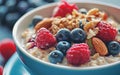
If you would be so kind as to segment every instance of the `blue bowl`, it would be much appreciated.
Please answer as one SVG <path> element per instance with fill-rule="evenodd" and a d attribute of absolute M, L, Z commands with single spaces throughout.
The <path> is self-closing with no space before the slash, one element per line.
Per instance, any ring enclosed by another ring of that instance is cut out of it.
<path fill-rule="evenodd" d="M 31 23 L 33 16 L 38 15 L 42 15 L 44 17 L 50 17 L 53 11 L 53 10 L 57 4 L 58 3 L 54 3 L 52 4 L 47 5 L 40 7 L 39 7 L 27 13 L 18 20 L 15 25 L 13 31 L 13 37 L 15 42 L 19 49 L 18 48 L 17 52 L 19 55 L 19 56 L 25 65 L 31 69 L 35 74 L 36 72 L 36 75 L 103 75 L 101 74 L 108 75 L 120 75 L 120 61 L 110 64 L 94 67 L 83 67 L 85 68 L 77 67 L 71 67 L 67 66 L 57 65 L 42 61 L 36 58 L 30 54 L 22 47 L 21 34 L 26 28 L 28 28 L 30 23 Z M 104 3 L 88 2 L 89 1 L 85 2 L 84 2 L 77 1 L 73 3 L 76 3 L 79 8 L 84 8 L 88 9 L 95 8 L 100 8 L 98 9 L 103 10 L 108 13 L 108 14 L 113 16 L 116 20 L 120 22 L 120 8 L 116 6 L 110 5 Z"/>

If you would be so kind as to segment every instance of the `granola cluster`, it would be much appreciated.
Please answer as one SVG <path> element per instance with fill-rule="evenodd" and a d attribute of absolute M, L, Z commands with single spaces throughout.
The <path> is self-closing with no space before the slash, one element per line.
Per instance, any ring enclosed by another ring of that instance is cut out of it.
<path fill-rule="evenodd" d="M 106 18 L 106 16 L 104 12 L 99 11 L 99 9 L 98 8 L 94 8 L 90 10 L 89 10 L 87 14 L 83 14 L 78 12 L 77 10 L 73 10 L 72 14 L 68 14 L 66 17 L 62 17 L 61 19 L 61 17 L 57 17 L 53 19 L 51 27 L 48 29 L 50 30 L 52 34 L 56 34 L 57 33 L 59 29 L 63 28 L 67 28 L 67 29 L 71 30 L 75 28 L 79 28 L 80 24 L 79 22 L 82 21 L 82 25 L 84 25 L 84 29 L 87 33 L 88 35 L 87 39 L 88 37 L 88 39 L 96 35 L 98 31 L 98 28 L 95 28 L 96 24 L 101 20 L 106 20 L 105 16 Z M 93 29 L 94 28 L 96 29 Z"/>

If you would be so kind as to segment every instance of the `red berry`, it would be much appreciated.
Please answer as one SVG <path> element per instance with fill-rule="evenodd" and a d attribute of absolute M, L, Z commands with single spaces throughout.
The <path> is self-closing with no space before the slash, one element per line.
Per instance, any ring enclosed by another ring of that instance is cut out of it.
<path fill-rule="evenodd" d="M 64 0 L 62 0 L 62 3 L 57 6 L 54 10 L 53 16 L 55 17 L 58 16 L 64 17 L 65 16 L 68 14 L 71 14 L 73 10 L 74 9 L 78 10 L 78 7 L 74 4 L 70 4 L 68 3 Z"/>
<path fill-rule="evenodd" d="M 98 31 L 97 37 L 98 37 L 105 42 L 108 42 L 114 40 L 117 34 L 117 30 L 110 24 L 104 21 L 102 21 L 98 23 L 97 26 L 99 29 L 99 33 Z"/>
<path fill-rule="evenodd" d="M 9 59 L 16 50 L 16 45 L 15 45 L 13 40 L 11 39 L 5 39 L 1 41 L 0 46 L 0 52 L 3 57 L 5 60 L 6 61 Z"/>
<path fill-rule="evenodd" d="M 80 65 L 85 63 L 89 61 L 90 59 L 90 52 L 89 47 L 86 43 L 82 43 L 80 44 L 76 44 L 72 45 L 72 46 L 67 52 L 67 53 L 66 57 L 68 62 L 73 65 Z"/>
<path fill-rule="evenodd" d="M 42 29 L 39 29 L 36 35 L 35 41 L 38 48 L 45 49 L 47 49 L 55 45 L 56 43 L 56 39 L 54 35 L 50 33 L 50 31 L 45 28 L 40 28 Z"/>
<path fill-rule="evenodd" d="M 4 67 L 0 66 L 0 75 L 3 75 L 3 68 Z"/>

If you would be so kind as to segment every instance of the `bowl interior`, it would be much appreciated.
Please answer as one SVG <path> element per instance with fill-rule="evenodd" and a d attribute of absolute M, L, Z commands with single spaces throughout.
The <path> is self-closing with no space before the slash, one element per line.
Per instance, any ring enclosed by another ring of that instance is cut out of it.
<path fill-rule="evenodd" d="M 17 45 L 23 53 L 29 56 L 34 60 L 34 59 L 38 61 L 39 61 L 41 60 L 37 59 L 33 56 L 32 57 L 29 53 L 28 54 L 26 50 L 22 48 L 21 34 L 27 27 L 28 29 L 28 25 L 29 26 L 31 22 L 33 17 L 36 15 L 40 15 L 44 17 L 51 17 L 51 16 L 53 12 L 53 10 L 57 4 L 58 3 L 52 3 L 54 4 L 50 4 L 45 6 L 39 7 L 29 12 L 20 18 L 15 25 L 13 31 L 13 37 Z M 97 4 L 99 3 L 85 2 L 78 2 L 76 3 L 79 8 L 84 8 L 89 9 L 94 8 L 98 8 L 103 11 L 107 12 L 109 15 L 109 16 L 113 16 L 115 19 L 116 20 L 119 22 L 120 22 L 120 17 L 117 15 L 120 15 L 119 11 L 120 13 L 120 8 L 116 7 L 117 6 L 112 6 L 107 4 L 101 3 Z"/>

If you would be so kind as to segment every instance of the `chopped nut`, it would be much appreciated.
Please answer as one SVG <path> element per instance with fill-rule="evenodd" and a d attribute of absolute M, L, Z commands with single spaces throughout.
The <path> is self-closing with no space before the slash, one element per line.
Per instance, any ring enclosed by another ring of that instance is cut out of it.
<path fill-rule="evenodd" d="M 94 8 L 90 10 L 89 10 L 87 14 L 88 15 L 97 15 L 99 13 L 99 9 L 98 8 Z"/>
<path fill-rule="evenodd" d="M 95 27 L 99 21 L 95 20 L 97 21 L 93 21 L 87 22 L 85 26 L 84 25 L 84 30 L 87 32 L 89 32 L 89 28 L 90 29 L 96 28 Z"/>

